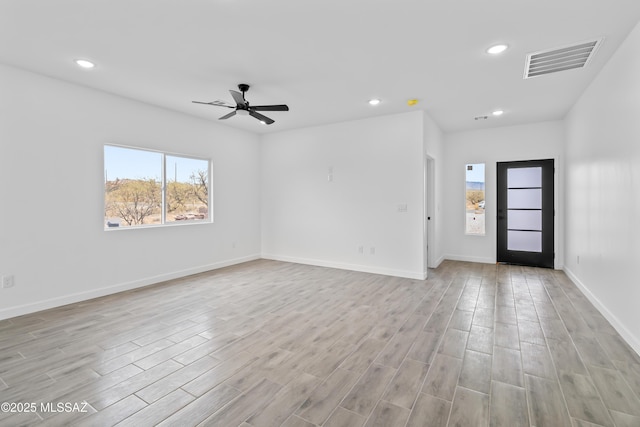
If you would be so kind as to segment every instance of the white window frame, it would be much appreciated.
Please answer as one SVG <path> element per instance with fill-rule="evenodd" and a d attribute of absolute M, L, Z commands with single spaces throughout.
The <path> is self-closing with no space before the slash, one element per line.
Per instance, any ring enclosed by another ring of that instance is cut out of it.
<path fill-rule="evenodd" d="M 482 165 L 484 170 L 483 173 L 483 180 L 485 200 L 485 207 L 486 205 L 486 162 L 471 162 L 469 163 L 465 163 L 464 195 L 464 231 L 465 235 L 470 236 L 486 236 L 486 229 L 487 225 L 486 220 L 487 217 L 485 208 L 483 208 L 483 219 L 484 223 L 483 225 L 482 232 L 470 232 L 468 223 L 467 200 L 467 174 L 469 166 L 473 166 Z"/>
<path fill-rule="evenodd" d="M 111 147 L 123 149 L 136 150 L 143 152 L 158 154 L 162 155 L 160 184 L 161 186 L 161 219 L 160 223 L 119 226 L 111 227 L 107 225 L 107 218 L 103 216 L 103 226 L 105 231 L 115 231 L 148 228 L 184 226 L 202 224 L 211 224 L 214 222 L 213 209 L 213 163 L 211 159 L 187 154 L 163 151 L 133 146 L 114 144 L 104 144 L 103 149 L 103 189 L 103 213 L 106 213 L 107 202 L 104 184 L 106 184 L 107 179 L 106 174 L 106 159 L 104 155 L 106 147 Z M 174 221 L 167 221 L 167 157 L 175 157 L 203 161 L 207 161 L 207 217 L 203 219 L 198 219 Z"/>

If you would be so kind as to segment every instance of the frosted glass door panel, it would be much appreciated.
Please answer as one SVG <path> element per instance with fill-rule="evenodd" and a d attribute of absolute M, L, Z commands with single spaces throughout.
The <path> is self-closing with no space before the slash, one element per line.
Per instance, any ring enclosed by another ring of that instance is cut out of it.
<path fill-rule="evenodd" d="M 542 211 L 538 210 L 529 211 L 527 210 L 508 210 L 508 222 L 507 229 L 524 230 L 533 230 L 542 231 Z"/>
<path fill-rule="evenodd" d="M 519 231 L 509 230 L 507 237 L 507 250 L 513 251 L 542 252 L 542 233 L 537 231 Z"/>
<path fill-rule="evenodd" d="M 542 209 L 542 189 L 507 189 L 507 209 Z"/>
<path fill-rule="evenodd" d="M 529 168 L 512 168 L 507 171 L 508 188 L 521 188 L 542 187 L 542 167 L 531 167 Z"/>

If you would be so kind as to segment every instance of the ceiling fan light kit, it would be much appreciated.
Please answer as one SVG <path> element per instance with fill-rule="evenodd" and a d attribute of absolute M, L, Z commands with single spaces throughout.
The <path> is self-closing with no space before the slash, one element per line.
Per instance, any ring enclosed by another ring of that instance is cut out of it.
<path fill-rule="evenodd" d="M 207 102 L 193 101 L 191 102 L 202 104 L 217 106 L 233 109 L 235 110 L 219 118 L 219 120 L 225 120 L 237 114 L 245 116 L 249 115 L 260 121 L 261 123 L 269 125 L 275 122 L 274 120 L 262 114 L 258 113 L 258 111 L 289 111 L 289 107 L 285 104 L 273 105 L 251 106 L 249 102 L 245 99 L 245 93 L 249 90 L 250 86 L 244 83 L 238 85 L 240 92 L 233 90 L 229 91 L 235 102 L 236 106 L 229 105 L 220 101 Z"/>

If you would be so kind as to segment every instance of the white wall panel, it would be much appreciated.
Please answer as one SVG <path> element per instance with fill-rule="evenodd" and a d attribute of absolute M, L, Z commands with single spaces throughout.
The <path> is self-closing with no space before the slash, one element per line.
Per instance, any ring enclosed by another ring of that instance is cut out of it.
<path fill-rule="evenodd" d="M 262 240 L 263 256 L 270 258 L 418 278 L 424 274 L 424 163 L 423 112 L 408 113 L 265 135 L 262 141 Z"/>
<path fill-rule="evenodd" d="M 639 225 L 640 191 L 640 101 L 640 24 L 632 32 L 575 105 L 567 116 L 566 175 L 567 188 L 566 209 L 566 268 L 569 274 L 623 336 L 640 354 L 640 290 L 637 266 L 640 259 L 640 229 Z"/>
<path fill-rule="evenodd" d="M 0 290 L 0 318 L 11 316 L 102 295 L 257 257 L 260 251 L 259 140 L 257 136 L 184 115 L 9 67 L 0 66 L 0 223 L 0 275 L 15 275 L 15 287 Z M 122 144 L 209 158 L 213 160 L 214 223 L 187 226 L 110 231 L 103 230 L 103 144 Z"/>

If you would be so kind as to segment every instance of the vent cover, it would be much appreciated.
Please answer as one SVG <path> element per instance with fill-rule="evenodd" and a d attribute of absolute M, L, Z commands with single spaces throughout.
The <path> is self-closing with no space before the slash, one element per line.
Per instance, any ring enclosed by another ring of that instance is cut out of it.
<path fill-rule="evenodd" d="M 526 79 L 552 73 L 573 69 L 582 68 L 586 66 L 601 43 L 602 39 L 595 40 L 561 48 L 533 53 L 527 55 L 526 61 L 524 78 Z"/>

